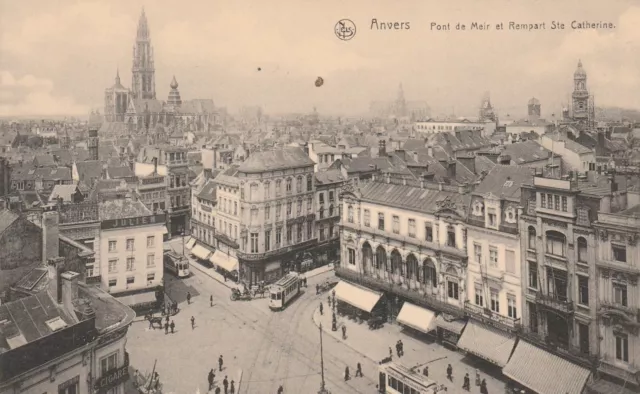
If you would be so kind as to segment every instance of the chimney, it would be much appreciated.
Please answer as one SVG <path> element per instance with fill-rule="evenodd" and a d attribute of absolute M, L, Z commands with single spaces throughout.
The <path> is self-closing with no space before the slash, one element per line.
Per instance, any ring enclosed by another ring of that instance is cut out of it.
<path fill-rule="evenodd" d="M 510 155 L 506 154 L 505 154 L 498 156 L 498 164 L 505 165 L 510 165 L 511 161 L 511 159 Z"/>
<path fill-rule="evenodd" d="M 64 269 L 64 258 L 56 257 L 48 260 L 46 264 L 48 272 L 49 281 L 48 286 L 48 290 L 51 297 L 58 303 L 62 303 L 62 287 L 61 274 Z"/>
<path fill-rule="evenodd" d="M 403 175 L 402 178 L 402 184 L 405 185 L 407 184 L 407 180 L 406 179 Z"/>
<path fill-rule="evenodd" d="M 424 189 L 425 186 L 424 181 L 425 181 L 424 178 L 421 178 L 420 183 L 420 188 L 423 189 Z"/>
<path fill-rule="evenodd" d="M 78 273 L 71 271 L 67 271 L 60 274 L 60 279 L 61 283 L 60 287 L 62 292 L 61 297 L 62 302 L 68 310 L 74 310 L 73 305 L 74 301 L 78 299 L 78 279 L 80 275 Z"/>
<path fill-rule="evenodd" d="M 467 192 L 468 185 L 466 182 L 461 184 L 458 187 L 458 193 L 461 194 L 466 194 Z"/>
<path fill-rule="evenodd" d="M 442 191 L 443 189 L 444 182 L 443 184 L 443 182 L 439 182 L 438 184 L 439 188 L 439 191 Z"/>
<path fill-rule="evenodd" d="M 452 160 L 448 162 L 446 167 L 445 167 L 447 170 L 447 177 L 451 180 L 455 180 L 456 176 L 456 164 L 457 164 L 456 160 Z"/>
<path fill-rule="evenodd" d="M 58 225 L 59 221 L 59 215 L 57 211 L 49 211 L 43 213 L 42 220 L 42 233 L 43 237 L 42 242 L 42 254 L 43 264 L 46 264 L 51 259 L 59 257 L 59 229 Z"/>
<path fill-rule="evenodd" d="M 611 174 L 607 176 L 608 183 L 610 184 L 610 192 L 613 193 L 617 192 L 618 190 L 618 186 L 616 182 L 613 174 Z"/>
<path fill-rule="evenodd" d="M 597 135 L 597 147 L 596 152 L 601 152 L 604 150 L 605 146 L 605 134 L 602 132 L 598 132 Z"/>
<path fill-rule="evenodd" d="M 158 159 L 159 158 L 155 157 L 153 159 L 154 172 L 153 173 L 154 175 L 158 175 Z"/>
<path fill-rule="evenodd" d="M 432 145 L 428 145 L 427 148 L 427 152 L 428 156 L 432 157 L 433 159 L 433 149 Z"/>
<path fill-rule="evenodd" d="M 390 183 L 390 173 L 387 173 L 386 176 L 386 183 Z"/>
<path fill-rule="evenodd" d="M 413 159 L 417 164 L 418 160 L 418 154 L 417 152 L 413 152 Z"/>
<path fill-rule="evenodd" d="M 382 138 L 379 142 L 379 149 L 378 156 L 381 157 L 385 157 L 386 155 L 386 141 L 383 139 Z"/>

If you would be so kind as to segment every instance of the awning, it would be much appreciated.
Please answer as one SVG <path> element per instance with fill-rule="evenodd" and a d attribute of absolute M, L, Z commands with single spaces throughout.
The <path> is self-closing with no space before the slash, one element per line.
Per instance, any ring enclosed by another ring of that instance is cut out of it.
<path fill-rule="evenodd" d="M 458 347 L 503 368 L 507 363 L 515 345 L 515 336 L 486 325 L 472 321 L 469 321 L 457 344 Z"/>
<path fill-rule="evenodd" d="M 435 321 L 436 319 L 435 312 L 429 310 L 415 305 L 405 301 L 396 319 L 400 323 L 415 329 L 424 333 L 429 333 L 435 329 Z"/>
<path fill-rule="evenodd" d="M 212 253 L 209 249 L 198 243 L 193 247 L 191 251 L 195 256 L 203 260 L 207 260 L 211 254 Z"/>
<path fill-rule="evenodd" d="M 342 281 L 340 281 L 334 289 L 335 289 L 336 298 L 366 312 L 371 312 L 383 294 Z"/>
<path fill-rule="evenodd" d="M 210 258 L 211 263 L 222 268 L 223 269 L 229 272 L 231 272 L 238 269 L 238 262 L 237 258 L 236 258 L 218 250 L 217 249 Z"/>
<path fill-rule="evenodd" d="M 446 320 L 442 313 L 436 317 L 436 326 L 459 335 L 461 334 L 465 326 L 465 322 L 460 320 L 450 320 L 447 318 Z"/>
<path fill-rule="evenodd" d="M 169 232 L 167 228 L 165 227 L 167 226 L 163 226 L 163 235 L 166 234 L 170 233 Z"/>
<path fill-rule="evenodd" d="M 590 374 L 589 370 L 574 364 L 562 358 L 545 351 L 520 339 L 511 358 L 503 369 L 503 374 L 524 386 L 538 393 L 553 394 L 577 394 L 581 393 Z"/>
<path fill-rule="evenodd" d="M 196 242 L 196 239 L 192 237 L 186 242 L 185 247 L 188 249 L 192 249 Z"/>
<path fill-rule="evenodd" d="M 151 292 L 148 292 L 135 294 L 121 297 L 116 297 L 119 301 L 125 305 L 130 306 L 148 303 L 157 301 L 156 300 L 155 290 Z"/>

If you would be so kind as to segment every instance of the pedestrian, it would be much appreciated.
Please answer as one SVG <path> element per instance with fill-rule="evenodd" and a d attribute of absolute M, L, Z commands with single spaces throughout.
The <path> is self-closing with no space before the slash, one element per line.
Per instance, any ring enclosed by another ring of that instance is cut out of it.
<path fill-rule="evenodd" d="M 216 386 L 215 393 L 216 394 L 221 394 L 221 390 L 219 386 L 217 388 Z"/>
<path fill-rule="evenodd" d="M 470 378 L 468 373 L 466 373 L 464 377 L 463 386 L 462 385 L 463 389 L 464 389 L 468 391 L 470 390 Z"/>
<path fill-rule="evenodd" d="M 212 308 L 213 304 L 213 297 L 211 294 L 210 299 L 210 305 Z"/>
<path fill-rule="evenodd" d="M 446 370 L 447 374 L 447 379 L 449 379 L 452 383 L 453 381 L 452 375 L 453 369 L 451 365 L 452 364 L 448 364 L 448 366 Z"/>
<path fill-rule="evenodd" d="M 343 324 L 342 327 L 342 335 L 344 341 L 346 338 L 346 329 L 347 331 L 346 325 Z"/>
<path fill-rule="evenodd" d="M 327 298 L 328 296 L 327 301 L 328 301 L 328 305 L 330 308 L 332 304 L 331 299 L 331 298 L 328 294 Z"/>
<path fill-rule="evenodd" d="M 211 369 L 208 375 L 209 389 L 207 390 L 211 390 L 213 388 L 213 384 L 215 375 L 213 371 L 213 369 Z"/>
<path fill-rule="evenodd" d="M 228 387 L 229 383 L 226 375 L 223 381 L 224 393 L 227 394 L 228 394 Z"/>
<path fill-rule="evenodd" d="M 425 366 L 423 370 L 423 375 L 426 377 L 430 376 L 429 375 L 429 371 L 428 366 Z"/>
<path fill-rule="evenodd" d="M 393 354 L 392 348 L 390 346 L 389 348 L 389 359 L 391 359 Z"/>
<path fill-rule="evenodd" d="M 167 314 L 165 319 L 168 324 L 169 322 L 169 314 Z"/>
<path fill-rule="evenodd" d="M 224 281 L 227 282 L 227 273 L 225 272 L 223 273 Z"/>
<path fill-rule="evenodd" d="M 400 346 L 398 341 L 395 345 L 396 349 L 397 356 L 400 357 Z"/>
<path fill-rule="evenodd" d="M 349 368 L 347 365 L 345 368 L 344 376 L 344 380 L 347 381 L 350 379 Z"/>
<path fill-rule="evenodd" d="M 235 394 L 235 387 L 234 380 L 231 380 L 230 385 L 229 393 L 231 394 Z"/>
<path fill-rule="evenodd" d="M 319 290 L 319 284 L 316 284 L 316 295 L 318 295 L 320 291 Z"/>
<path fill-rule="evenodd" d="M 319 308 L 320 314 L 323 315 L 323 304 L 321 301 Z"/>
<path fill-rule="evenodd" d="M 475 384 L 476 386 L 480 386 L 481 383 L 480 374 L 478 370 L 479 369 L 475 369 Z"/>
<path fill-rule="evenodd" d="M 222 371 L 223 363 L 223 357 L 224 356 L 220 355 L 218 361 L 219 367 L 219 371 Z"/>
<path fill-rule="evenodd" d="M 171 333 L 173 334 L 174 332 L 175 324 L 173 320 L 172 319 L 170 325 Z"/>
<path fill-rule="evenodd" d="M 165 335 L 168 334 L 169 326 L 169 325 L 166 321 L 164 325 L 165 331 Z"/>
<path fill-rule="evenodd" d="M 488 394 L 488 391 L 486 383 L 486 379 L 482 379 L 482 381 L 480 387 L 480 393 L 483 394 Z"/>
<path fill-rule="evenodd" d="M 153 320 L 152 315 L 148 315 L 147 317 L 149 321 L 149 329 L 154 329 L 155 331 L 155 328 L 153 324 Z"/>
<path fill-rule="evenodd" d="M 191 296 L 190 292 L 188 292 L 186 297 L 188 302 L 188 304 L 190 304 Z"/>
<path fill-rule="evenodd" d="M 190 320 L 191 320 L 192 331 L 195 327 L 195 319 L 193 315 Z"/>
<path fill-rule="evenodd" d="M 360 376 L 358 377 L 363 377 L 361 366 L 361 365 L 358 361 L 357 366 L 355 377 L 356 375 L 356 377 Z"/>
<path fill-rule="evenodd" d="M 282 394 L 284 393 L 284 389 L 282 385 L 280 385 L 277 391 L 277 394 Z"/>

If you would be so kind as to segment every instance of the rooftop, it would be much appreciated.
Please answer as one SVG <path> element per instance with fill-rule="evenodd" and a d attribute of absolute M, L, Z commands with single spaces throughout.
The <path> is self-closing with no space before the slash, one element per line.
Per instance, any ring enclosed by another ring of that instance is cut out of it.
<path fill-rule="evenodd" d="M 242 172 L 260 172 L 271 171 L 289 168 L 295 168 L 311 166 L 315 164 L 301 148 L 292 148 L 288 147 L 283 149 L 262 151 L 253 153 L 239 166 L 238 170 Z"/>
<path fill-rule="evenodd" d="M 95 324 L 97 331 L 102 332 L 128 325 L 135 317 L 135 313 L 132 309 L 125 305 L 109 294 L 95 286 L 91 286 L 79 283 L 78 295 L 81 298 L 87 299 L 91 308 L 95 311 L 96 318 Z"/>
<path fill-rule="evenodd" d="M 496 165 L 489 172 L 475 189 L 473 194 L 478 195 L 484 195 L 490 193 L 503 198 L 519 201 L 520 197 L 520 192 L 522 184 L 531 184 L 533 181 L 533 174 L 530 167 L 506 165 Z"/>
<path fill-rule="evenodd" d="M 316 182 L 320 184 L 324 184 L 337 183 L 342 182 L 346 180 L 343 176 L 340 170 L 327 170 L 325 171 L 319 171 L 315 173 Z"/>
<path fill-rule="evenodd" d="M 117 199 L 99 203 L 99 214 L 100 220 L 109 220 L 131 218 L 153 215 L 152 213 L 142 202 L 125 199 Z"/>

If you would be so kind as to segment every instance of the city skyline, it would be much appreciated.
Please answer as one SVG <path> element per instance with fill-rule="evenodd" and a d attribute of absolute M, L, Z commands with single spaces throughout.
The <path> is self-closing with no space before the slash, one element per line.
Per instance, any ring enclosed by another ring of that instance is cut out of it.
<path fill-rule="evenodd" d="M 588 75 L 587 85 L 598 106 L 640 107 L 640 99 L 633 94 L 640 86 L 637 53 L 640 46 L 635 21 L 640 21 L 640 8 L 623 1 L 609 3 L 605 10 L 595 2 L 566 2 L 559 5 L 545 0 L 529 6 L 497 1 L 482 5 L 466 1 L 451 5 L 411 1 L 402 10 L 359 2 L 340 7 L 293 2 L 277 9 L 257 2 L 225 3 L 186 2 L 177 13 L 170 3 L 61 1 L 51 4 L 35 1 L 24 4 L 4 1 L 0 49 L 0 116 L 85 115 L 92 109 L 103 109 L 104 87 L 112 85 L 118 69 L 124 85 L 131 87 L 131 54 L 138 19 L 143 6 L 147 15 L 155 58 L 157 99 L 166 100 L 174 74 L 185 97 L 212 98 L 217 106 L 226 107 L 233 112 L 245 105 L 261 105 L 267 113 L 310 112 L 315 106 L 321 113 L 352 115 L 366 113 L 371 101 L 395 99 L 398 84 L 403 83 L 406 100 L 425 100 L 436 114 L 475 116 L 484 91 L 491 91 L 491 100 L 500 115 L 524 116 L 529 97 L 541 100 L 543 117 L 548 118 L 570 102 L 575 66 L 580 58 Z M 430 31 L 430 24 L 486 22 L 493 25 L 512 20 L 522 23 L 557 20 L 569 25 L 572 20 L 614 23 L 615 29 L 601 30 L 527 31 Z M 355 39 L 341 42 L 334 34 L 333 25 L 342 18 L 351 18 L 359 28 Z M 380 21 L 410 21 L 410 31 L 373 31 L 369 25 L 374 18 Z M 326 81 L 321 88 L 313 84 L 319 75 Z"/>

